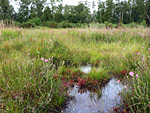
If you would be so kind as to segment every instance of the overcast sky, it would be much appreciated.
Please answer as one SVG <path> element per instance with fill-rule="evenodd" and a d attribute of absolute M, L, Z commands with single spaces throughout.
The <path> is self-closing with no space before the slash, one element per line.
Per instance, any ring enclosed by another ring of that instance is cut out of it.
<path fill-rule="evenodd" d="M 77 5 L 79 1 L 87 1 L 92 3 L 94 1 L 95 3 L 96 4 L 97 4 L 97 0 L 67 0 L 63 0 L 63 3 L 66 4 L 73 5 Z"/>
<path fill-rule="evenodd" d="M 98 0 L 63 0 L 63 4 L 65 5 L 65 4 L 68 4 L 68 5 L 77 5 L 79 1 L 80 2 L 80 1 L 87 1 L 91 3 L 94 1 L 95 2 L 95 5 L 97 5 L 97 2 Z M 10 0 L 11 2 L 10 3 L 14 6 L 15 11 L 17 11 L 18 7 L 17 4 L 16 4 L 17 2 L 14 2 L 14 0 Z M 19 1 L 19 0 L 18 1 Z M 96 6 L 97 7 L 97 6 Z"/>

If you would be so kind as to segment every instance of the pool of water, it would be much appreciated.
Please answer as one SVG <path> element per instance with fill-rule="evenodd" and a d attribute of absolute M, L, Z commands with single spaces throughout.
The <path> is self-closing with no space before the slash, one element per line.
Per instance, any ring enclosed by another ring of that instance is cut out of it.
<path fill-rule="evenodd" d="M 124 87 L 121 82 L 118 82 L 118 79 L 112 77 L 106 86 L 101 89 L 101 94 L 100 98 L 99 95 L 95 92 L 90 91 L 86 90 L 83 91 L 76 85 L 68 90 L 69 96 L 73 96 L 74 98 L 68 102 L 67 106 L 66 107 L 63 111 L 65 112 L 63 113 L 113 113 L 113 107 L 115 107 L 122 104 L 122 100 L 120 95 L 119 94 L 123 89 Z"/>
<path fill-rule="evenodd" d="M 92 66 L 89 64 L 85 66 L 80 66 L 79 69 L 84 73 L 90 73 L 88 72 L 92 71 Z"/>

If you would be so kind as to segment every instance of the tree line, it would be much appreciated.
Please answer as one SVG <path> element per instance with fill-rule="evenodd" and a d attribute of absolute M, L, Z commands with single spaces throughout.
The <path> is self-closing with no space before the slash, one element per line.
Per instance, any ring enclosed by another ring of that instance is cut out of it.
<path fill-rule="evenodd" d="M 75 23 L 73 24 L 82 23 L 90 23 L 95 22 L 104 23 L 106 22 L 113 23 L 117 24 L 118 23 L 128 24 L 133 22 L 137 23 L 141 23 L 144 22 L 148 25 L 150 25 L 150 0 L 121 0 L 123 1 L 117 0 L 107 0 L 104 2 L 100 0 L 96 3 L 93 0 L 92 4 L 87 1 L 83 2 L 79 2 L 77 6 L 71 5 L 64 5 L 62 1 L 63 0 L 20 0 L 18 6 L 19 4 L 19 8 L 17 12 L 15 12 L 14 7 L 11 5 L 9 0 L 0 0 L 0 20 L 12 20 L 19 23 L 30 23 L 36 25 L 46 25 L 49 23 L 53 22 L 54 27 L 55 26 L 54 22 L 57 23 Z M 92 12 L 90 8 L 90 6 L 92 8 Z M 16 2 L 17 0 L 13 1 Z M 98 5 L 98 7 L 95 6 Z"/>

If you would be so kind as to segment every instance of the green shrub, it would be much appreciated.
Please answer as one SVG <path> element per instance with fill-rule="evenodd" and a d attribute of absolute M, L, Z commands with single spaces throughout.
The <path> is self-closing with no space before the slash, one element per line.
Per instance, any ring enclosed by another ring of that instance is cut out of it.
<path fill-rule="evenodd" d="M 76 27 L 81 27 L 83 25 L 80 23 L 76 23 L 76 25 L 75 23 Z"/>
<path fill-rule="evenodd" d="M 27 28 L 32 28 L 36 26 L 35 24 L 29 21 L 25 22 L 23 22 L 20 26 L 20 27 Z"/>
<path fill-rule="evenodd" d="M 131 23 L 126 25 L 126 27 L 133 28 L 138 28 L 139 26 L 140 25 L 134 22 Z"/>
<path fill-rule="evenodd" d="M 35 25 L 36 26 L 42 25 L 41 24 L 41 19 L 37 17 L 34 18 L 27 21 Z"/>
<path fill-rule="evenodd" d="M 100 23 L 99 26 L 99 28 L 105 28 L 105 24 L 104 23 Z"/>
<path fill-rule="evenodd" d="M 106 22 L 104 23 L 106 28 L 113 28 L 113 24 L 108 22 Z"/>
<path fill-rule="evenodd" d="M 58 23 L 54 22 L 52 22 L 48 21 L 47 23 L 46 21 L 46 26 L 52 28 L 58 28 L 59 27 Z"/>
<path fill-rule="evenodd" d="M 41 25 L 41 21 L 40 18 L 34 17 L 36 18 L 31 19 L 26 22 L 21 23 L 23 24 L 17 24 L 21 27 L 26 28 L 33 28 L 33 27 Z"/>
<path fill-rule="evenodd" d="M 68 22 L 70 21 L 64 21 L 60 23 L 59 26 L 59 27 L 64 28 L 73 28 L 75 26 L 71 23 Z"/>
<path fill-rule="evenodd" d="M 145 20 L 144 19 L 141 23 L 141 24 L 143 27 L 147 27 L 147 24 Z"/>
<path fill-rule="evenodd" d="M 17 22 L 15 22 L 15 26 L 17 27 L 21 27 L 21 23 Z"/>

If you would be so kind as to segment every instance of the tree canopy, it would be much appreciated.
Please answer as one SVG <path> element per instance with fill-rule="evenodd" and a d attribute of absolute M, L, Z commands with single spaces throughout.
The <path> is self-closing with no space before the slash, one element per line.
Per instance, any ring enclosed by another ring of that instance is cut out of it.
<path fill-rule="evenodd" d="M 97 22 L 102 23 L 106 22 L 117 23 L 122 23 L 127 24 L 133 22 L 140 23 L 144 21 L 149 25 L 150 23 L 150 0 L 126 0 L 122 1 L 118 0 L 106 0 L 105 2 L 100 0 L 97 3 L 93 2 L 90 3 L 86 1 L 87 2 L 79 2 L 77 6 L 70 5 L 66 5 L 62 4 L 62 0 L 20 0 L 18 6 L 19 4 L 19 8 L 17 12 L 14 11 L 14 7 L 11 5 L 9 0 L 0 0 L 0 20 L 3 20 L 10 19 L 15 21 L 21 23 L 29 21 L 40 21 L 40 23 L 44 23 L 48 21 L 51 22 L 57 22 L 59 23 L 65 21 L 72 23 L 86 23 Z M 13 2 L 18 1 L 16 0 Z M 97 4 L 98 8 L 96 6 Z M 92 9 L 93 11 L 90 10 Z"/>

